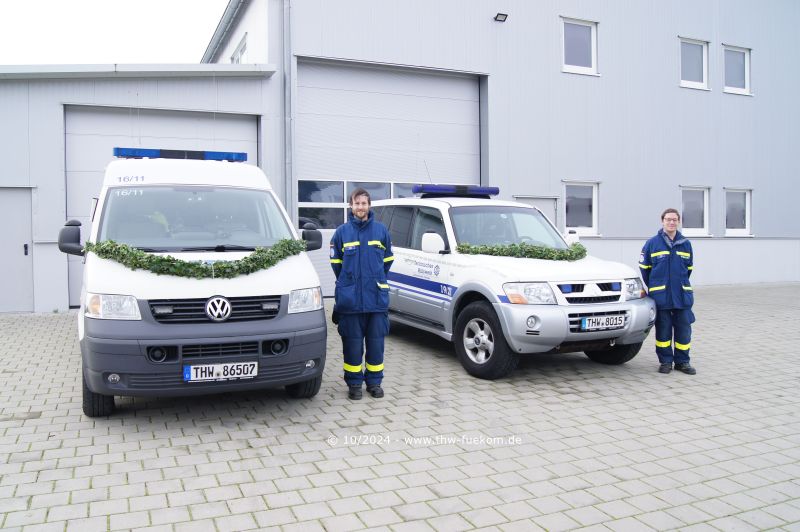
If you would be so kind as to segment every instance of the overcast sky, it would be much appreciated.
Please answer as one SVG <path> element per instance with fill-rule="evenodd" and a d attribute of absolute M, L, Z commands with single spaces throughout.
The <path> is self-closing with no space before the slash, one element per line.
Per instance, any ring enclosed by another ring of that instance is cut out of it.
<path fill-rule="evenodd" d="M 59 64 L 158 63 L 199 63 L 229 0 L 0 0 L 0 65 Z"/>

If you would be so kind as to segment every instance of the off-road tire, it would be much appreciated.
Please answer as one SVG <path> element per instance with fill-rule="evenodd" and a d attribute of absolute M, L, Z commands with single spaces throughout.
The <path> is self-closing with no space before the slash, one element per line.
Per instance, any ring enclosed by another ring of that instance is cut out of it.
<path fill-rule="evenodd" d="M 104 395 L 92 392 L 88 387 L 86 383 L 85 376 L 82 376 L 82 405 L 84 414 L 88 417 L 106 417 L 113 414 L 115 407 L 114 400 L 114 396 Z"/>
<path fill-rule="evenodd" d="M 291 384 L 285 386 L 286 393 L 291 397 L 300 399 L 303 398 L 312 398 L 319 392 L 322 381 L 322 374 L 309 380 Z"/>
<path fill-rule="evenodd" d="M 585 351 L 586 356 L 595 362 L 610 365 L 621 365 L 633 359 L 639 352 L 643 344 L 643 342 L 631 344 L 617 345 L 605 350 L 595 350 Z"/>
<path fill-rule="evenodd" d="M 515 370 L 519 362 L 519 355 L 513 352 L 505 339 L 501 325 L 491 305 L 484 301 L 476 301 L 466 306 L 458 316 L 455 326 L 453 340 L 458 357 L 465 370 L 471 375 L 478 378 L 489 380 L 495 380 L 506 376 Z M 484 350 L 485 360 L 481 362 L 475 360 L 476 356 L 480 358 L 480 349 L 474 348 L 468 351 L 467 344 L 470 336 L 474 337 L 476 329 L 484 332 L 492 343 L 491 350 Z"/>

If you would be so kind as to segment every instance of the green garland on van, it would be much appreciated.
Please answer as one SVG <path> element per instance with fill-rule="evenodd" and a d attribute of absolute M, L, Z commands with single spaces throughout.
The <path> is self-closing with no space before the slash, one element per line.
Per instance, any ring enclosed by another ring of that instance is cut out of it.
<path fill-rule="evenodd" d="M 475 254 L 497 256 L 504 256 L 522 258 L 528 258 L 548 260 L 556 260 L 575 261 L 586 257 L 588 251 L 582 244 L 575 242 L 567 249 L 557 249 L 524 243 L 517 244 L 497 245 L 473 245 L 466 243 L 457 245 L 457 252 L 465 254 Z"/>
<path fill-rule="evenodd" d="M 85 242 L 84 253 L 92 252 L 101 258 L 115 261 L 133 270 L 146 270 L 156 274 L 198 279 L 211 278 L 232 278 L 242 275 L 246 275 L 272 267 L 282 260 L 307 250 L 305 240 L 284 239 L 269 248 L 258 247 L 249 255 L 239 260 L 231 261 L 217 261 L 210 265 L 197 261 L 184 261 L 168 255 L 162 256 L 145 252 L 127 245 L 110 240 L 97 243 Z"/>

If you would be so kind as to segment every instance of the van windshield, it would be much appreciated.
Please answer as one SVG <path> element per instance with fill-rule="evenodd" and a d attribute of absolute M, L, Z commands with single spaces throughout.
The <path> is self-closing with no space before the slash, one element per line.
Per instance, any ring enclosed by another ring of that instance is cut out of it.
<path fill-rule="evenodd" d="M 198 186 L 144 186 L 112 188 L 108 191 L 97 241 L 112 240 L 148 251 L 204 251 L 251 250 L 257 247 L 268 247 L 285 238 L 293 238 L 291 231 L 273 195 L 267 191 L 226 187 Z"/>
<path fill-rule="evenodd" d="M 558 249 L 567 249 L 567 245 L 561 236 L 538 210 L 531 208 L 508 206 L 485 206 L 454 207 L 449 210 L 458 244 L 466 243 L 475 245 L 519 244 L 524 243 Z"/>

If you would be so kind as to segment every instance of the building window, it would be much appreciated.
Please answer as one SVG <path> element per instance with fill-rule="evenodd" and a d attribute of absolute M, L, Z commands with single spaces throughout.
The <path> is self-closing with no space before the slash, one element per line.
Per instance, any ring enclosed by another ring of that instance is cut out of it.
<path fill-rule="evenodd" d="M 574 229 L 578 235 L 593 235 L 597 234 L 598 224 L 597 203 L 598 191 L 598 183 L 566 183 L 564 192 L 565 200 L 565 224 L 567 230 Z"/>
<path fill-rule="evenodd" d="M 681 219 L 682 233 L 687 236 L 699 236 L 708 235 L 708 213 L 709 189 L 702 187 L 683 187 L 681 193 L 682 198 Z"/>
<path fill-rule="evenodd" d="M 680 86 L 689 88 L 702 89 L 708 90 L 708 42 L 682 38 L 680 39 L 681 77 Z"/>
<path fill-rule="evenodd" d="M 314 223 L 320 229 L 334 229 L 345 221 L 346 206 L 344 181 L 304 180 L 298 180 L 298 224 L 301 229 L 305 223 Z"/>
<path fill-rule="evenodd" d="M 565 72 L 594 75 L 598 75 L 597 62 L 597 23 L 573 19 L 563 18 L 563 65 L 562 70 Z"/>
<path fill-rule="evenodd" d="M 751 190 L 743 190 L 727 189 L 725 194 L 726 198 L 726 236 L 751 236 L 751 225 L 750 221 L 751 213 Z"/>
<path fill-rule="evenodd" d="M 245 33 L 241 40 L 239 44 L 231 56 L 230 61 L 233 64 L 243 64 L 247 62 L 247 41 L 247 33 Z"/>
<path fill-rule="evenodd" d="M 724 91 L 730 93 L 750 95 L 750 50 L 726 45 L 724 48 Z"/>

